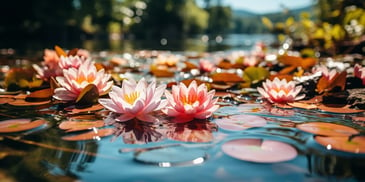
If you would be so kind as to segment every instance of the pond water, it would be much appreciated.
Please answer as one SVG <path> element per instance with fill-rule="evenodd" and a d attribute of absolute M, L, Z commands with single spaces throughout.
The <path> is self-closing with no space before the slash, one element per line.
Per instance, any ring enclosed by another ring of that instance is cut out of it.
<path fill-rule="evenodd" d="M 341 106 L 332 107 L 309 103 L 306 107 L 295 105 L 289 108 L 278 105 L 272 105 L 262 101 L 256 89 L 221 89 L 217 88 L 216 93 L 220 107 L 208 120 L 195 120 L 185 123 L 176 123 L 160 113 L 154 113 L 160 122 L 154 123 L 131 120 L 110 125 L 104 124 L 115 120 L 114 115 L 98 104 L 85 108 L 75 108 L 74 105 L 28 95 L 35 90 L 25 92 L 6 92 L 2 90 L 0 96 L 0 181 L 83 181 L 87 182 L 108 181 L 361 181 L 365 180 L 365 162 L 364 111 Z M 118 74 L 127 77 L 140 78 L 144 76 L 148 79 L 155 77 L 145 70 L 137 69 L 132 66 L 126 67 L 118 65 Z M 232 36 L 224 40 L 230 42 L 230 47 L 225 51 L 250 50 L 251 43 L 241 36 Z M 145 69 L 143 65 L 150 62 L 149 58 L 136 57 L 132 54 L 133 65 Z M 168 83 L 181 78 L 182 74 L 177 72 L 171 77 L 157 77 L 158 83 Z M 179 55 L 190 55 L 191 48 L 177 49 L 173 53 Z M 110 57 L 106 56 L 97 60 L 104 64 Z M 129 54 L 118 54 L 112 53 L 116 56 L 131 58 Z M 197 57 L 190 57 L 191 62 L 197 61 Z M 201 51 L 210 51 L 206 46 Z M 265 38 L 267 42 L 273 39 Z"/>
<path fill-rule="evenodd" d="M 132 39 L 118 40 L 106 40 L 102 39 L 86 40 L 65 40 L 57 41 L 47 40 L 41 41 L 37 40 L 31 41 L 18 41 L 14 40 L 5 42 L 0 42 L 0 47 L 2 54 L 8 54 L 7 49 L 13 49 L 12 53 L 19 55 L 31 57 L 41 54 L 39 52 L 45 48 L 53 49 L 54 45 L 58 45 L 67 48 L 83 48 L 93 52 L 101 51 L 124 52 L 129 52 L 137 50 L 161 50 L 182 51 L 205 52 L 235 50 L 248 50 L 252 48 L 256 42 L 261 41 L 269 45 L 275 42 L 277 36 L 270 34 L 228 34 L 223 36 L 216 36 L 210 37 L 206 35 L 199 35 L 181 40 L 170 40 L 166 39 L 156 40 L 136 40 Z"/>

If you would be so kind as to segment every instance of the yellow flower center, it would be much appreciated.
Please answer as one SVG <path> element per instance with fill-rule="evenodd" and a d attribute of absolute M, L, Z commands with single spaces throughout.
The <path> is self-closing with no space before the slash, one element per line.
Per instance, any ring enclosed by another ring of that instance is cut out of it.
<path fill-rule="evenodd" d="M 124 100 L 128 103 L 132 105 L 137 99 L 140 95 L 140 93 L 135 91 L 136 92 L 132 92 L 129 94 L 125 94 L 124 96 Z"/>
<path fill-rule="evenodd" d="M 89 74 L 86 78 L 84 75 L 79 75 L 79 76 L 76 80 L 76 82 L 80 84 L 85 81 L 88 81 L 86 82 L 90 83 L 94 82 L 95 78 L 94 76 L 90 75 Z"/>
<path fill-rule="evenodd" d="M 284 91 L 285 94 L 288 94 L 291 90 L 287 88 L 286 88 L 274 87 L 276 88 L 272 88 L 278 93 L 281 91 Z"/>
<path fill-rule="evenodd" d="M 183 101 L 184 105 L 191 105 L 197 101 L 197 96 L 195 95 L 188 95 L 182 98 L 182 103 Z"/>

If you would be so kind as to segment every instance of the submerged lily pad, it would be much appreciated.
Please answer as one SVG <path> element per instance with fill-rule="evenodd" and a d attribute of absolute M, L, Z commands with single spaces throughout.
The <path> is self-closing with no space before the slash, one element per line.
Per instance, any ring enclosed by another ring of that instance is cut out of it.
<path fill-rule="evenodd" d="M 259 127 L 263 126 L 267 124 L 267 121 L 263 118 L 259 116 L 249 115 L 242 114 L 238 115 L 234 115 L 228 118 L 219 119 L 215 120 L 215 121 L 219 127 L 226 130 L 237 131 L 243 130 L 254 127 Z"/>
<path fill-rule="evenodd" d="M 300 130 L 318 135 L 331 136 L 349 136 L 360 133 L 355 129 L 347 126 L 332 123 L 320 122 L 311 122 L 309 123 L 305 123 L 297 125 L 297 128 Z"/>
<path fill-rule="evenodd" d="M 294 159 L 297 155 L 296 149 L 290 145 L 286 143 L 277 141 L 270 140 L 254 139 L 246 138 L 244 139 L 237 139 L 231 140 L 227 142 L 222 145 L 222 149 L 224 153 L 232 157 L 237 159 L 251 162 L 264 163 L 273 163 L 286 161 Z"/>
<path fill-rule="evenodd" d="M 31 119 L 12 119 L 10 120 L 0 121 L 0 133 L 8 133 L 25 131 L 33 129 L 41 126 L 47 123 L 47 121 L 45 120 L 40 119 L 32 121 Z"/>

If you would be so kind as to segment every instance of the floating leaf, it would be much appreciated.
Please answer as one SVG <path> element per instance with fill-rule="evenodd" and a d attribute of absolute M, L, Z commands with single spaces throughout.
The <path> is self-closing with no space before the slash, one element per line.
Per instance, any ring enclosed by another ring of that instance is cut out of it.
<path fill-rule="evenodd" d="M 315 139 L 317 142 L 327 148 L 327 150 L 333 150 L 331 149 L 347 152 L 359 154 L 365 154 L 365 137 L 363 136 L 357 136 L 353 137 L 350 141 L 349 137 L 339 136 L 316 136 Z"/>
<path fill-rule="evenodd" d="M 114 129 L 110 128 L 98 129 L 96 128 L 91 131 L 80 134 L 74 135 L 70 135 L 62 137 L 63 140 L 72 141 L 93 140 L 100 140 L 101 137 L 104 137 L 112 135 L 114 133 Z"/>
<path fill-rule="evenodd" d="M 216 84 L 212 83 L 210 85 L 211 89 L 224 90 L 226 90 L 234 86 L 236 84 L 232 83 L 220 84 Z"/>
<path fill-rule="evenodd" d="M 76 100 L 76 107 L 80 108 L 84 108 L 92 106 L 95 103 L 97 103 L 97 99 L 99 98 L 99 94 L 98 89 L 94 84 L 89 84 L 83 89 Z"/>
<path fill-rule="evenodd" d="M 181 71 L 186 72 L 193 69 L 199 69 L 197 68 L 199 67 L 194 64 L 188 61 L 183 62 L 185 63 L 185 68 Z"/>
<path fill-rule="evenodd" d="M 234 73 L 216 73 L 211 76 L 211 78 L 212 78 L 214 82 L 243 82 L 243 79 L 241 77 Z"/>
<path fill-rule="evenodd" d="M 11 102 L 12 102 L 16 99 L 4 97 L 0 97 L 0 104 L 5 104 Z"/>
<path fill-rule="evenodd" d="M 36 102 L 29 102 L 21 99 L 17 99 L 13 101 L 8 103 L 9 105 L 18 106 L 38 106 L 47 104 L 51 103 L 51 100 Z"/>
<path fill-rule="evenodd" d="M 174 76 L 175 73 L 172 70 L 171 72 L 167 66 L 153 65 L 151 65 L 151 66 L 150 70 L 153 75 L 157 77 L 170 77 Z"/>
<path fill-rule="evenodd" d="M 264 163 L 271 163 L 282 162 L 294 159 L 297 155 L 296 149 L 289 144 L 277 141 L 270 140 L 256 139 L 252 139 L 246 138 L 244 139 L 237 139 L 231 140 L 227 142 L 222 145 L 222 149 L 224 153 L 234 158 L 241 160 L 253 162 Z"/>
<path fill-rule="evenodd" d="M 224 118 L 215 120 L 215 121 L 219 127 L 226 130 L 237 131 L 243 130 L 254 127 L 261 127 L 267 124 L 267 120 L 259 116 L 249 115 L 243 114 L 239 114 L 241 115 L 235 115 L 231 116 L 228 118 Z"/>
<path fill-rule="evenodd" d="M 346 126 L 332 123 L 320 122 L 312 122 L 308 123 L 298 124 L 297 127 L 300 130 L 318 135 L 331 136 L 349 136 L 354 135 L 359 133 L 356 129 Z"/>
<path fill-rule="evenodd" d="M 292 107 L 304 109 L 310 109 L 308 110 L 312 109 L 316 109 L 318 108 L 316 104 L 305 103 L 301 102 L 291 102 L 293 103 L 288 103 L 288 105 L 292 106 Z"/>
<path fill-rule="evenodd" d="M 326 91 L 331 91 L 333 88 L 338 87 L 340 87 L 342 91 L 343 90 L 345 89 L 346 81 L 347 72 L 345 71 L 342 72 L 338 74 L 336 74 L 332 80 L 328 80 L 327 78 L 322 76 L 319 80 L 317 84 L 317 91 L 318 93 L 322 93 Z"/>
<path fill-rule="evenodd" d="M 311 68 L 317 63 L 317 59 L 312 57 L 303 58 L 295 56 L 285 55 L 283 55 L 278 57 L 279 62 L 280 62 L 288 67 L 287 68 L 280 71 L 279 74 L 288 74 L 293 71 L 297 68 L 300 67 L 305 70 L 309 70 Z"/>
<path fill-rule="evenodd" d="M 96 111 L 100 110 L 104 108 L 101 104 L 96 104 L 92 106 L 91 107 L 83 108 L 78 109 L 80 108 L 74 108 L 71 110 L 72 114 L 82 113 L 85 112 L 89 112 Z"/>
<path fill-rule="evenodd" d="M 0 121 L 0 133 L 6 133 L 19 132 L 28 130 L 36 128 L 41 126 L 47 123 L 47 121 L 39 119 L 34 121 L 31 121 L 31 119 L 12 119 L 10 120 Z"/>
<path fill-rule="evenodd" d="M 47 89 L 38 90 L 30 93 L 25 99 L 27 101 L 42 101 L 51 99 L 52 95 L 53 97 L 53 92 L 51 88 L 47 88 Z"/>
<path fill-rule="evenodd" d="M 7 73 L 4 80 L 7 91 L 17 91 L 23 88 L 33 88 L 38 87 L 44 82 L 41 80 L 36 78 L 34 70 L 29 68 L 11 68 Z"/>
<path fill-rule="evenodd" d="M 321 104 L 322 105 L 318 105 L 318 109 L 319 109 L 324 112 L 334 113 L 339 114 L 344 114 L 361 113 L 365 111 L 365 110 L 355 109 L 350 108 L 350 105 L 346 105 L 342 107 L 329 107 L 325 105 Z"/>
<path fill-rule="evenodd" d="M 103 120 L 100 120 L 96 121 L 63 121 L 59 126 L 60 129 L 66 130 L 66 132 L 70 132 L 83 130 L 92 129 L 93 127 L 98 128 L 103 127 L 105 124 Z"/>
<path fill-rule="evenodd" d="M 269 75 L 269 71 L 266 69 L 262 67 L 247 67 L 244 71 L 243 79 L 247 82 L 251 84 L 253 84 L 258 83 L 258 82 L 266 79 Z"/>

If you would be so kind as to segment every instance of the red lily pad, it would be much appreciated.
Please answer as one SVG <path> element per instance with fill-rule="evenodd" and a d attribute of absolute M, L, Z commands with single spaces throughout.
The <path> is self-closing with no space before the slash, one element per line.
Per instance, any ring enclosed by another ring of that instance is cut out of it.
<path fill-rule="evenodd" d="M 222 149 L 224 153 L 232 157 L 237 159 L 251 162 L 264 163 L 273 163 L 286 161 L 294 159 L 297 155 L 296 149 L 290 145 L 286 143 L 277 141 L 270 140 L 254 139 L 235 139 L 227 142 L 222 145 Z"/>
<path fill-rule="evenodd" d="M 25 131 L 33 129 L 38 127 L 47 123 L 47 121 L 45 120 L 40 119 L 33 121 L 30 119 L 12 119 L 10 120 L 0 121 L 0 133 L 8 133 Z"/>
<path fill-rule="evenodd" d="M 308 123 L 298 124 L 296 127 L 300 130 L 318 135 L 331 136 L 349 136 L 360 133 L 355 129 L 347 126 L 332 123 L 318 122 L 312 122 Z"/>
<path fill-rule="evenodd" d="M 339 87 L 343 90 L 345 89 L 346 79 L 347 72 L 345 71 L 342 72 L 337 74 L 336 74 L 332 80 L 327 80 L 327 78 L 323 77 L 320 78 L 317 84 L 317 90 L 320 94 L 321 93 L 325 91 L 330 91 L 334 88 L 338 86 Z"/>
<path fill-rule="evenodd" d="M 115 131 L 111 128 L 97 129 L 95 128 L 94 130 L 80 134 L 76 135 L 70 135 L 62 137 L 63 140 L 72 141 L 93 140 L 100 140 L 101 137 L 104 137 L 112 135 L 114 132 Z"/>
<path fill-rule="evenodd" d="M 26 96 L 25 100 L 28 101 L 42 101 L 51 99 L 52 95 L 53 97 L 53 92 L 51 88 L 47 88 L 47 89 L 38 90 L 33 92 Z"/>
<path fill-rule="evenodd" d="M 11 102 L 12 102 L 16 99 L 4 97 L 0 97 L 0 104 L 5 104 Z"/>
<path fill-rule="evenodd" d="M 61 124 L 59 126 L 60 129 L 66 130 L 66 132 L 70 132 L 84 130 L 90 129 L 94 127 L 97 128 L 105 126 L 104 121 L 100 120 L 97 121 L 67 121 L 61 122 Z"/>
<path fill-rule="evenodd" d="M 15 106 L 38 106 L 47 104 L 51 102 L 51 100 L 44 101 L 38 102 L 28 102 L 24 100 L 20 99 L 17 99 L 13 101 L 8 103 L 9 104 Z"/>
<path fill-rule="evenodd" d="M 318 105 L 318 109 L 319 109 L 324 112 L 335 113 L 341 114 L 345 114 L 360 113 L 365 111 L 365 110 L 356 109 L 352 109 L 351 110 L 350 105 L 347 105 L 343 107 L 330 107 L 320 104 L 322 105 Z"/>
<path fill-rule="evenodd" d="M 85 112 L 89 112 L 96 111 L 100 110 L 104 108 L 101 104 L 94 104 L 96 105 L 92 105 L 91 107 L 81 109 L 75 108 L 71 109 L 72 114 L 76 114 Z"/>
<path fill-rule="evenodd" d="M 211 76 L 211 78 L 212 78 L 214 82 L 243 82 L 243 79 L 241 77 L 234 73 L 216 73 Z"/>
<path fill-rule="evenodd" d="M 237 131 L 243 130 L 254 127 L 259 127 L 263 126 L 267 124 L 267 121 L 263 118 L 259 116 L 249 115 L 242 114 L 240 115 L 234 115 L 228 118 L 218 119 L 215 121 L 219 127 L 226 130 Z"/>
<path fill-rule="evenodd" d="M 288 103 L 288 105 L 289 105 L 296 108 L 307 109 L 309 110 L 316 109 L 319 107 L 315 104 L 310 103 L 296 102 L 291 102 L 293 103 Z"/>
<path fill-rule="evenodd" d="M 332 136 L 328 137 L 320 136 L 316 136 L 315 139 L 318 143 L 324 146 L 329 150 L 332 149 L 347 152 L 359 154 L 365 154 L 365 137 L 363 136 L 357 136 L 349 140 L 349 137 L 339 136 Z"/>

